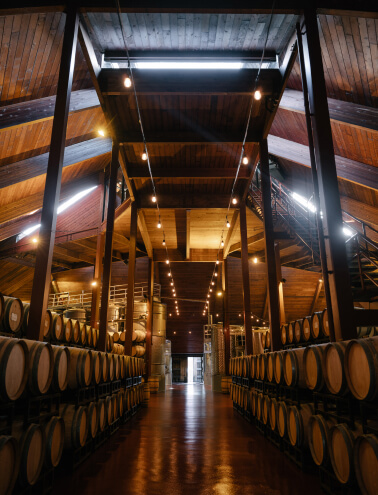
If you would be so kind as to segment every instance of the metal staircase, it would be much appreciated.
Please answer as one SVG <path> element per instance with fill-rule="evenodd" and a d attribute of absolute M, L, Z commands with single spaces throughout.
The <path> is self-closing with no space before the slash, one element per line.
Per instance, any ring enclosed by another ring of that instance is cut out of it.
<path fill-rule="evenodd" d="M 284 265 L 315 271 L 321 271 L 318 234 L 317 233 L 315 209 L 309 199 L 308 203 L 297 201 L 301 198 L 291 191 L 275 178 L 271 178 L 271 189 L 272 211 L 275 230 L 285 230 L 293 238 L 293 242 L 302 248 Z M 378 232 L 367 224 L 342 210 L 347 252 L 351 281 L 355 300 L 367 300 L 378 299 L 378 244 L 374 239 L 378 239 Z M 258 169 L 251 184 L 247 201 L 247 205 L 262 221 L 263 217 L 260 173 Z"/>

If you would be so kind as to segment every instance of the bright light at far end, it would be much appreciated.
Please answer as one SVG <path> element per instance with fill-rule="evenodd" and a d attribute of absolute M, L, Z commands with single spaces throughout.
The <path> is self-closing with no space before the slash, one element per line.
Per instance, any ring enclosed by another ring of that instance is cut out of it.
<path fill-rule="evenodd" d="M 258 261 L 257 257 L 254 257 L 253 259 L 253 263 L 255 263 L 255 265 Z"/>
<path fill-rule="evenodd" d="M 308 200 L 299 194 L 295 192 L 293 192 L 292 195 L 293 199 L 302 206 L 306 209 L 314 213 L 316 212 L 316 209 L 312 202 Z"/>
<path fill-rule="evenodd" d="M 261 92 L 258 90 L 256 90 L 254 94 L 255 101 L 256 100 L 260 100 L 262 96 Z"/>
<path fill-rule="evenodd" d="M 243 68 L 244 64 L 243 62 L 192 62 L 186 61 L 182 62 L 175 62 L 162 61 L 158 62 L 135 62 L 135 68 L 138 69 L 169 70 L 176 70 L 178 69 L 189 70 L 239 70 Z"/>
<path fill-rule="evenodd" d="M 75 195 L 67 201 L 63 203 L 58 207 L 57 212 L 59 214 L 61 213 L 78 201 L 87 195 L 92 191 L 97 188 L 97 186 L 93 186 L 93 187 L 86 189 Z"/>
<path fill-rule="evenodd" d="M 130 88 L 131 86 L 131 79 L 128 77 L 127 76 L 124 80 L 124 84 L 126 88 Z"/>
<path fill-rule="evenodd" d="M 100 129 L 98 131 L 99 136 L 104 137 L 105 135 L 105 134 L 104 130 Z"/>

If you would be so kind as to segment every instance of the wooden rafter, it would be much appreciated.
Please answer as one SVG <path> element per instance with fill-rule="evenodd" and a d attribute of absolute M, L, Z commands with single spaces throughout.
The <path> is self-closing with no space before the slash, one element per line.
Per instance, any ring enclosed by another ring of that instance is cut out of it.
<path fill-rule="evenodd" d="M 231 240 L 237 224 L 239 216 L 239 210 L 235 210 L 232 217 L 230 224 L 230 228 L 228 229 L 223 250 L 223 257 L 226 259 L 230 250 Z"/>

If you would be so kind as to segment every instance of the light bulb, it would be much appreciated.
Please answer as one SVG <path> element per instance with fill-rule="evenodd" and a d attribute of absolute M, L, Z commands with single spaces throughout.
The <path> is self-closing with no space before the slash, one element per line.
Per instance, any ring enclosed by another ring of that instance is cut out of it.
<path fill-rule="evenodd" d="M 142 156 L 142 160 L 145 161 L 147 160 L 147 153 L 145 152 L 143 152 Z"/>
<path fill-rule="evenodd" d="M 219 314 L 216 314 L 216 317 L 219 317 Z"/>
<path fill-rule="evenodd" d="M 323 282 L 323 278 L 322 280 L 320 277 L 319 282 Z"/>
<path fill-rule="evenodd" d="M 33 238 L 32 241 L 35 245 L 36 244 L 38 243 L 38 239 L 37 238 Z"/>
<path fill-rule="evenodd" d="M 166 244 L 165 239 L 163 239 L 162 244 L 164 247 Z"/>
<path fill-rule="evenodd" d="M 92 284 L 91 285 L 95 287 L 96 285 L 97 287 L 97 281 L 92 281 Z"/>
<path fill-rule="evenodd" d="M 189 331 L 189 334 L 191 334 L 191 331 Z"/>
<path fill-rule="evenodd" d="M 215 282 L 213 281 L 212 280 L 211 285 L 215 285 Z"/>
<path fill-rule="evenodd" d="M 219 265 L 219 260 L 217 258 L 216 265 Z"/>
<path fill-rule="evenodd" d="M 152 198 L 152 202 L 155 203 L 156 203 L 157 199 L 155 195 L 153 195 Z"/>
<path fill-rule="evenodd" d="M 221 242 L 221 247 L 224 247 L 224 243 L 223 238 Z"/>
<path fill-rule="evenodd" d="M 253 260 L 254 263 L 256 264 L 258 261 L 257 257 L 254 257 Z"/>
<path fill-rule="evenodd" d="M 211 288 L 208 290 L 211 292 L 214 290 Z"/>
<path fill-rule="evenodd" d="M 228 220 L 226 216 L 226 224 L 227 228 L 231 228 L 229 227 L 231 226 L 229 221 Z"/>
<path fill-rule="evenodd" d="M 241 314 L 239 314 L 239 317 L 241 317 Z"/>
<path fill-rule="evenodd" d="M 232 204 L 235 204 L 233 205 L 237 204 L 237 198 L 233 198 L 232 200 Z"/>
<path fill-rule="evenodd" d="M 219 291 L 217 294 L 218 296 L 222 296 L 222 292 Z"/>
<path fill-rule="evenodd" d="M 248 157 L 246 156 L 244 156 L 242 160 L 242 162 L 244 165 L 248 165 L 249 161 Z"/>
<path fill-rule="evenodd" d="M 172 315 L 172 313 L 169 313 L 170 318 Z"/>
<path fill-rule="evenodd" d="M 218 273 L 216 271 L 214 275 L 216 277 L 218 277 Z"/>
<path fill-rule="evenodd" d="M 178 311 L 177 313 L 178 317 L 180 313 Z"/>
<path fill-rule="evenodd" d="M 166 263 L 168 266 L 169 262 L 169 259 L 166 259 Z"/>
<path fill-rule="evenodd" d="M 170 284 L 172 287 L 174 285 L 172 281 Z"/>
<path fill-rule="evenodd" d="M 127 76 L 124 80 L 124 84 L 126 88 L 130 88 L 131 86 L 131 79 Z"/>
<path fill-rule="evenodd" d="M 172 276 L 171 272 L 169 272 L 168 275 L 170 278 Z"/>
<path fill-rule="evenodd" d="M 104 130 L 100 129 L 99 128 L 98 133 L 102 138 L 103 136 L 104 138 L 105 134 Z"/>
<path fill-rule="evenodd" d="M 158 220 L 157 228 L 161 228 L 162 224 L 161 223 L 160 216 L 159 218 L 159 222 Z"/>
<path fill-rule="evenodd" d="M 254 94 L 255 101 L 256 100 L 260 100 L 262 96 L 261 92 L 258 90 L 256 90 Z"/>

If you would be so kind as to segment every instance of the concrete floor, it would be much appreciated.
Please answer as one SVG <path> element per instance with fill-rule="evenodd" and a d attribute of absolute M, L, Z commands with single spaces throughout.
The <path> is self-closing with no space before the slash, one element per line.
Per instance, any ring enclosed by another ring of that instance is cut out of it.
<path fill-rule="evenodd" d="M 232 403 L 228 396 L 211 392 L 202 385 L 175 385 L 164 394 L 152 395 L 148 409 L 141 411 L 112 438 L 71 475 L 58 473 L 54 485 L 54 494 L 70 495 L 83 494 L 100 495 L 116 494 L 179 495 L 249 495 L 316 495 L 321 493 L 318 476 L 306 475 L 301 471 L 251 425 L 233 411 Z"/>

